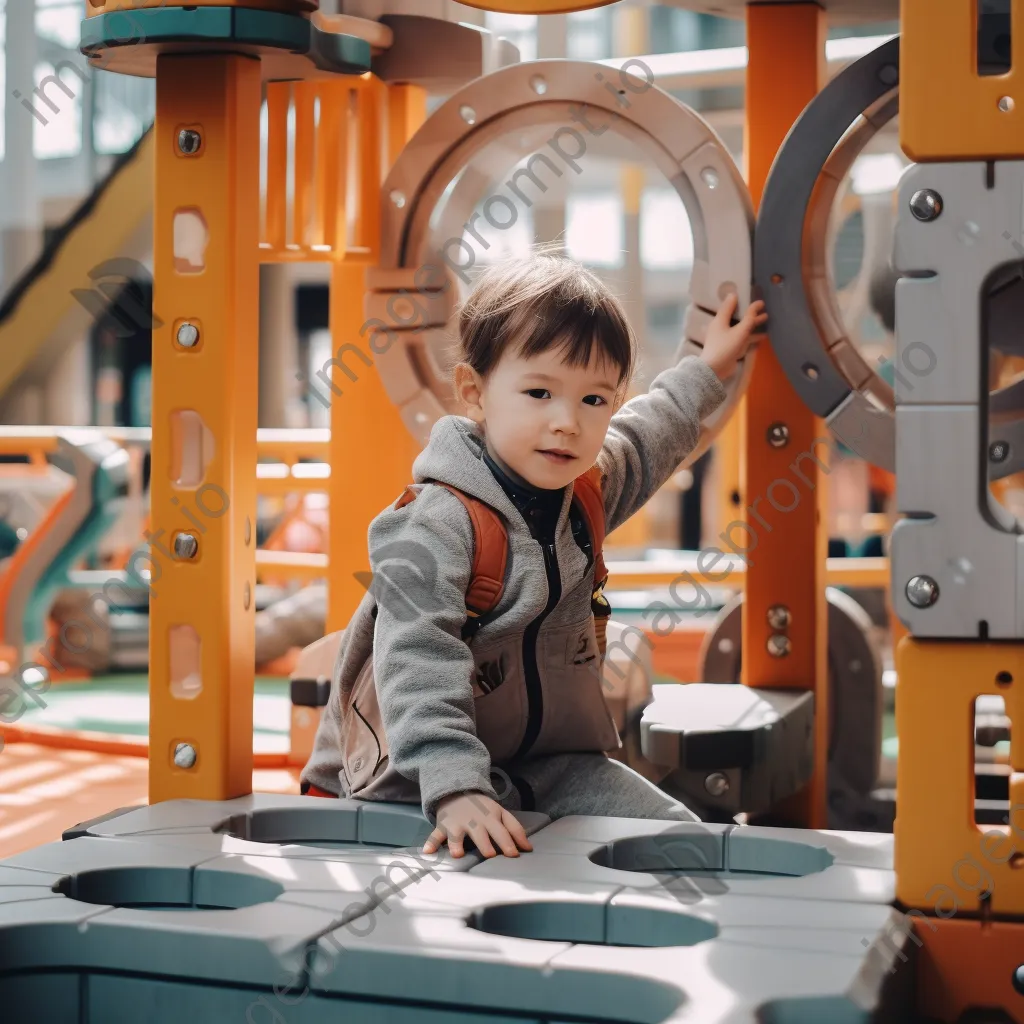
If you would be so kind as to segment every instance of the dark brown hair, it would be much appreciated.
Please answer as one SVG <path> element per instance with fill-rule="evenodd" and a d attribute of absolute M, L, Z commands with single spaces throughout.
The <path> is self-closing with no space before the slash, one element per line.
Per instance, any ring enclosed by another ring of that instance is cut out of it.
<path fill-rule="evenodd" d="M 595 345 L 608 361 L 619 370 L 619 386 L 629 382 L 635 367 L 636 341 L 621 304 L 600 279 L 571 258 L 550 251 L 536 250 L 529 255 L 496 263 L 482 273 L 458 314 L 458 360 L 467 363 L 484 378 L 492 371 L 510 345 L 525 359 L 553 349 L 563 349 L 565 364 L 576 368 L 588 365 Z"/>

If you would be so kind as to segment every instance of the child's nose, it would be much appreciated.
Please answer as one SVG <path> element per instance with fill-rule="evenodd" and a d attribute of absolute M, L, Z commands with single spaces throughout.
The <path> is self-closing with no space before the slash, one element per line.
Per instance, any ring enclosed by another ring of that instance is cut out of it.
<path fill-rule="evenodd" d="M 553 411 L 553 418 L 552 427 L 555 432 L 571 434 L 578 433 L 579 427 L 579 420 L 574 408 L 560 403 Z"/>

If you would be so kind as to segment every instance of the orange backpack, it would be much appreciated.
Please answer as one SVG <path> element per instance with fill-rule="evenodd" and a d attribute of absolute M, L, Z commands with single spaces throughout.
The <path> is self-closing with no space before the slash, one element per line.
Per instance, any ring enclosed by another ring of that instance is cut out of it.
<path fill-rule="evenodd" d="M 466 595 L 467 621 L 463 631 L 463 639 L 468 643 L 495 610 L 502 596 L 508 557 L 508 538 L 506 528 L 499 514 L 486 503 L 447 484 L 440 484 L 460 499 L 468 513 L 474 530 L 474 553 L 471 578 Z M 595 630 L 600 654 L 603 659 L 606 649 L 606 631 L 611 609 L 603 592 L 609 575 L 602 556 L 605 536 L 605 520 L 599 470 L 596 466 L 575 479 L 573 486 L 573 500 L 577 502 L 589 535 L 595 574 L 591 606 L 595 621 Z M 415 499 L 422 485 L 410 485 L 393 506 L 397 509 L 403 507 Z"/>

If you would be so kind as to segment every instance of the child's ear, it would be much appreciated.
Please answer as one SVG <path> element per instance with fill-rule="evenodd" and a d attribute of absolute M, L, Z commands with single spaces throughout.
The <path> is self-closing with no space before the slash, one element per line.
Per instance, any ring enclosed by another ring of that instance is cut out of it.
<path fill-rule="evenodd" d="M 482 397 L 483 383 L 479 375 L 468 363 L 459 362 L 454 369 L 454 389 L 456 398 L 466 410 L 465 415 L 479 424 L 484 421 L 484 412 L 482 404 Z"/>

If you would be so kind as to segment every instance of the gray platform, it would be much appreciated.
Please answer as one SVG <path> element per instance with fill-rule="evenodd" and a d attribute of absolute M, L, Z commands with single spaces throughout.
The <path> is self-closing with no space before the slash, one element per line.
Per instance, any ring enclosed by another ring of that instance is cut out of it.
<path fill-rule="evenodd" d="M 180 801 L 127 810 L 68 831 L 73 837 L 0 862 L 0 997 L 6 1022 L 163 1022 L 282 1021 L 292 1024 L 333 1021 L 479 1024 L 509 1020 L 562 1024 L 573 1021 L 694 1022 L 705 1024 L 907 1021 L 915 946 L 904 917 L 892 909 L 892 837 L 613 818 L 523 816 L 535 851 L 513 858 L 425 856 L 418 852 L 429 826 L 415 807 L 258 794 L 226 803 Z"/>

